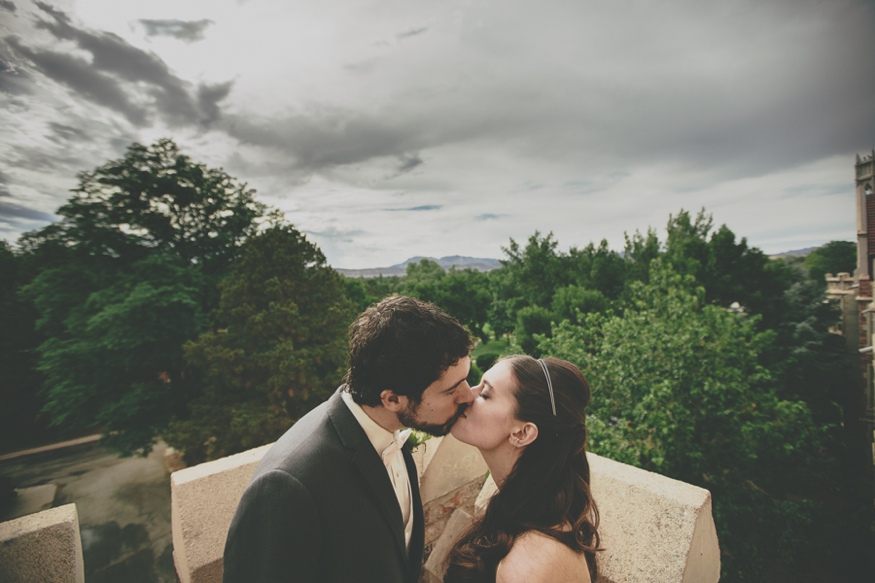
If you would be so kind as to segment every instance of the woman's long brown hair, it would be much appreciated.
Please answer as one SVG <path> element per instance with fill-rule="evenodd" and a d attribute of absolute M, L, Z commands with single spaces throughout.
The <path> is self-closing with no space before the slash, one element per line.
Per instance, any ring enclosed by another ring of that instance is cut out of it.
<path fill-rule="evenodd" d="M 595 552 L 599 549 L 598 513 L 590 491 L 590 471 L 586 455 L 586 408 L 590 401 L 590 389 L 581 372 L 570 362 L 553 358 L 545 359 L 552 383 L 556 405 L 554 417 L 544 372 L 537 360 L 527 356 L 508 357 L 517 385 L 514 392 L 518 406 L 515 417 L 521 421 L 534 423 L 539 429 L 537 438 L 526 447 L 504 483 L 492 498 L 485 511 L 459 539 L 449 554 L 444 583 L 494 583 L 498 563 L 509 553 L 516 539 L 525 532 L 538 531 L 585 555 L 592 582 L 599 579 Z"/>

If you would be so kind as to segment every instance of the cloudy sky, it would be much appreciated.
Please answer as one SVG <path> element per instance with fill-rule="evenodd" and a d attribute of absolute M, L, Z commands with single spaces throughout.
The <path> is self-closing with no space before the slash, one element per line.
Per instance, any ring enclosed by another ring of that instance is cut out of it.
<path fill-rule="evenodd" d="M 76 183 L 75 174 L 121 156 L 128 144 L 172 136 L 193 159 L 222 168 L 257 189 L 260 200 L 279 208 L 322 249 L 335 267 L 357 268 L 391 265 L 414 255 L 500 257 L 509 239 L 552 230 L 564 249 L 607 238 L 613 248 L 622 248 L 623 233 L 652 226 L 662 229 L 670 213 L 702 208 L 769 254 L 854 237 L 854 154 L 871 152 L 875 138 L 875 3 L 871 0 L 541 0 L 44 0 L 0 0 L 0 237 L 13 242 L 21 232 L 45 225 Z"/>

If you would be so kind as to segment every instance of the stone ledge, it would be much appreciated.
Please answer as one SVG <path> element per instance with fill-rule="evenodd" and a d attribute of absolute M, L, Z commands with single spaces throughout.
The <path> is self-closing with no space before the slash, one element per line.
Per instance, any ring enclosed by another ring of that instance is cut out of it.
<path fill-rule="evenodd" d="M 720 573 L 719 545 L 712 514 L 710 494 L 707 490 L 589 453 L 593 496 L 597 503 L 601 520 L 600 533 L 605 551 L 599 554 L 600 572 L 611 581 L 618 583 L 656 582 L 707 583 L 718 581 Z"/>
<path fill-rule="evenodd" d="M 719 580 L 720 570 L 719 546 L 712 514 L 710 493 L 704 489 L 588 453 L 591 471 L 592 492 L 599 508 L 601 545 L 605 550 L 598 555 L 600 583 L 714 583 Z M 473 519 L 459 509 L 453 515 L 425 565 L 424 580 L 430 583 L 442 581 L 446 555 L 457 537 L 468 527 Z M 475 502 L 476 512 L 481 513 L 497 488 L 490 477 L 485 483 Z"/>
<path fill-rule="evenodd" d="M 711 510 L 711 498 L 707 490 L 594 455 L 589 454 L 593 494 L 599 506 L 603 552 L 599 554 L 600 570 L 606 583 L 711 583 L 718 581 L 720 569 L 719 547 Z M 221 582 L 224 542 L 237 504 L 257 465 L 270 446 L 266 446 L 176 472 L 171 477 L 171 486 L 174 559 L 181 583 Z M 485 470 L 471 454 L 474 449 L 445 438 L 413 457 L 421 467 L 423 499 L 433 522 L 431 529 L 434 550 L 423 575 L 438 577 L 444 556 L 456 537 L 470 522 L 470 511 L 481 511 L 496 489 L 491 478 L 482 483 Z"/>
<path fill-rule="evenodd" d="M 248 451 L 174 472 L 171 476 L 171 504 L 173 552 L 175 566 L 181 583 L 222 583 L 222 557 L 228 530 L 238 503 L 258 464 L 272 444 L 268 444 Z"/>
<path fill-rule="evenodd" d="M 63 583 L 84 583 L 84 565 L 76 504 L 69 504 L 60 507 L 39 512 L 0 524 L 0 564 L 2 571 L 0 579 L 5 583 L 20 583 L 40 581 Z"/>

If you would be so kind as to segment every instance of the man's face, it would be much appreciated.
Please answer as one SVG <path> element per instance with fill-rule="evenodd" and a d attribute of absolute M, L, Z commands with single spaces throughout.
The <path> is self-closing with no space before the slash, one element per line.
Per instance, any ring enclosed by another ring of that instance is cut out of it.
<path fill-rule="evenodd" d="M 452 426 L 474 398 L 472 391 L 466 380 L 470 369 L 470 357 L 466 356 L 447 369 L 441 377 L 424 390 L 420 401 L 416 403 L 408 399 L 407 407 L 398 413 L 398 419 L 405 426 L 436 436 L 446 435 Z"/>

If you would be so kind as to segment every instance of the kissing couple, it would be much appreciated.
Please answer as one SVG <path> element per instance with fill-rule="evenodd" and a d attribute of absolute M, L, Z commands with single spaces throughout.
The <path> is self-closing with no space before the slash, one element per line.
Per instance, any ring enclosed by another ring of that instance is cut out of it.
<path fill-rule="evenodd" d="M 479 449 L 498 488 L 487 506 L 448 554 L 445 583 L 468 582 L 528 583 L 593 583 L 597 580 L 598 514 L 589 488 L 590 474 L 585 448 L 587 436 L 585 421 L 591 391 L 581 372 L 568 361 L 511 356 L 497 362 L 474 388 L 467 383 L 473 339 L 457 321 L 432 304 L 407 297 L 390 297 L 366 309 L 350 327 L 349 368 L 342 386 L 332 397 L 296 422 L 266 453 L 242 497 L 229 530 L 224 555 L 224 583 L 304 582 L 309 583 L 418 583 L 423 554 L 424 520 L 415 466 L 407 442 L 411 428 L 437 436 L 448 434 Z"/>

